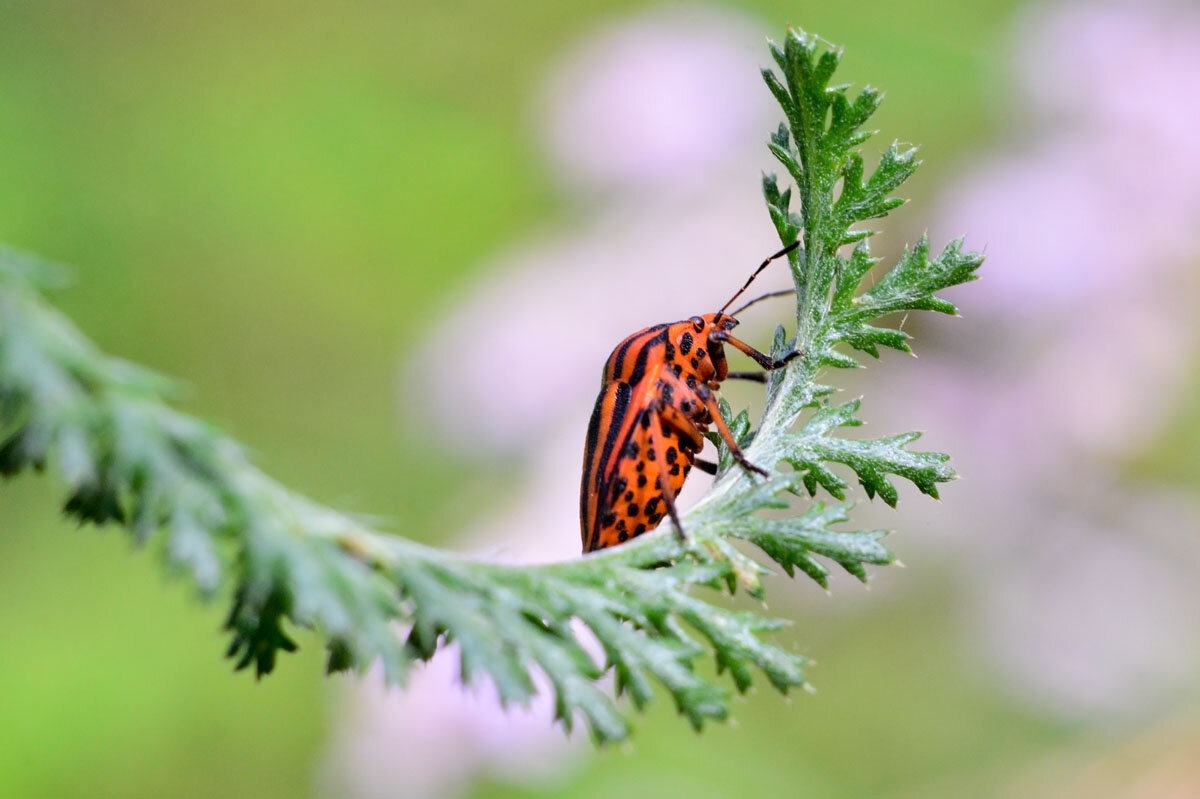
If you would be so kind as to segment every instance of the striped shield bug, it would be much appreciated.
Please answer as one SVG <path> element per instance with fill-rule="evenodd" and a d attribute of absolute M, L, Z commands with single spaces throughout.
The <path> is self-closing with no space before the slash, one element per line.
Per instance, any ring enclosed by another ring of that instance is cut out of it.
<path fill-rule="evenodd" d="M 720 414 L 715 393 L 725 379 L 738 378 L 765 382 L 767 371 L 779 369 L 801 353 L 793 350 L 777 360 L 729 334 L 738 323 L 735 315 L 759 300 L 792 292 L 776 292 L 754 299 L 731 313 L 724 312 L 771 262 L 786 255 L 798 246 L 796 242 L 765 259 L 733 297 L 715 313 L 648 327 L 626 338 L 612 352 L 604 367 L 601 389 L 589 423 L 585 445 L 580 504 L 582 547 L 585 553 L 622 543 L 655 527 L 667 515 L 680 536 L 684 536 L 674 501 L 693 466 L 714 474 L 717 465 L 696 458 L 710 425 L 714 425 L 739 467 L 765 476 L 767 471 L 747 461 Z M 745 353 L 766 371 L 730 374 L 723 347 L 727 344 Z"/>

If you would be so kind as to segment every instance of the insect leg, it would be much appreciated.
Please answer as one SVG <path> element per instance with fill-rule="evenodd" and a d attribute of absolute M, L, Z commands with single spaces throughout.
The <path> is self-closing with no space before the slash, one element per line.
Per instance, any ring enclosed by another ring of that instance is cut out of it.
<path fill-rule="evenodd" d="M 742 341 L 730 335 L 725 331 L 719 330 L 710 334 L 709 338 L 715 341 L 728 343 L 741 351 L 750 357 L 766 370 L 775 370 L 781 368 L 797 357 L 803 354 L 800 350 L 793 350 L 777 360 Z"/>
<path fill-rule="evenodd" d="M 656 433 L 653 437 L 652 445 L 655 451 L 656 459 L 659 465 L 658 483 L 665 504 L 680 541 L 687 540 L 676 509 L 674 492 L 667 475 L 667 457 L 665 445 L 666 431 L 663 415 L 664 408 L 668 406 L 660 399 L 654 399 L 648 411 L 654 424 Z"/>
<path fill-rule="evenodd" d="M 670 428 L 679 432 L 682 438 L 686 437 L 695 452 L 703 448 L 705 440 L 702 434 L 691 419 L 680 409 L 661 400 L 657 413 L 665 424 Z"/>
<path fill-rule="evenodd" d="M 711 475 L 716 475 L 718 468 L 718 464 L 702 459 L 693 459 L 693 465 L 699 470 Z"/>
<path fill-rule="evenodd" d="M 720 413 L 719 407 L 714 394 L 706 386 L 697 386 L 697 395 L 704 403 L 717 428 L 719 434 L 728 447 L 733 458 L 742 468 L 748 471 L 755 472 L 765 477 L 770 475 L 768 471 L 748 462 Z"/>
<path fill-rule="evenodd" d="M 738 379 L 761 383 L 767 383 L 767 373 L 765 372 L 731 372 L 727 374 L 725 379 Z"/>

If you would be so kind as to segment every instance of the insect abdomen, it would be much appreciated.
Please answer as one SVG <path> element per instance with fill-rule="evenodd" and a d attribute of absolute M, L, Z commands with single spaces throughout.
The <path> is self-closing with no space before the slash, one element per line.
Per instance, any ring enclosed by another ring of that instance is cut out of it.
<path fill-rule="evenodd" d="M 664 462 L 659 459 L 654 440 L 660 434 L 659 430 L 646 424 L 650 414 L 643 410 L 633 422 L 610 479 L 602 483 L 597 506 L 600 517 L 589 542 L 585 542 L 585 548 L 589 551 L 619 544 L 655 528 L 668 513 L 667 506 L 659 480 L 664 475 L 675 496 L 679 493 L 691 469 L 693 456 L 679 441 L 675 431 L 667 429 L 663 438 Z"/>
<path fill-rule="evenodd" d="M 604 384 L 595 406 L 589 424 L 585 446 L 580 503 L 580 513 L 582 542 L 585 551 L 590 551 L 596 525 L 602 478 L 607 474 L 629 410 L 632 388 L 628 383 L 616 382 Z"/>

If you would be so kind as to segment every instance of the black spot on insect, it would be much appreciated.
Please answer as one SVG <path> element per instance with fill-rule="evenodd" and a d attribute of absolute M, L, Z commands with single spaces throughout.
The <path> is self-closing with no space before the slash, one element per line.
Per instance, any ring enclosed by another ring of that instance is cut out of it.
<path fill-rule="evenodd" d="M 602 519 L 602 526 L 607 527 L 612 525 L 616 520 L 616 514 L 610 511 L 605 514 Z"/>
<path fill-rule="evenodd" d="M 614 481 L 614 494 L 618 495 L 626 491 L 628 484 L 627 479 L 620 477 Z"/>
<path fill-rule="evenodd" d="M 673 344 L 668 341 L 665 345 L 665 357 L 667 361 L 674 359 L 675 355 L 675 348 Z"/>
<path fill-rule="evenodd" d="M 692 404 L 690 400 L 681 400 L 680 406 L 680 410 L 685 413 L 689 413 L 692 409 Z"/>
<path fill-rule="evenodd" d="M 630 502 L 626 510 L 628 516 L 633 517 L 638 516 L 640 512 L 640 508 L 636 503 Z"/>
<path fill-rule="evenodd" d="M 657 513 L 658 507 L 661 497 L 654 497 L 646 502 L 644 509 L 646 514 L 651 516 Z"/>
<path fill-rule="evenodd" d="M 690 375 L 686 378 L 686 383 L 690 389 L 695 389 L 697 384 L 694 376 Z"/>
<path fill-rule="evenodd" d="M 673 447 L 669 447 L 666 452 L 666 459 L 667 463 L 673 463 L 677 460 L 678 454 L 677 450 Z"/>
<path fill-rule="evenodd" d="M 651 419 L 649 413 L 643 413 L 640 418 L 640 423 L 643 429 L 647 429 L 650 427 Z"/>
<path fill-rule="evenodd" d="M 704 320 L 698 316 L 694 316 L 690 317 L 694 330 L 698 333 L 702 332 L 704 328 Z"/>
<path fill-rule="evenodd" d="M 637 472 L 642 472 L 645 465 L 643 461 L 638 461 L 635 467 Z"/>
<path fill-rule="evenodd" d="M 693 357 L 690 361 L 690 363 L 693 369 L 694 369 L 698 368 L 699 362 L 697 358 Z"/>
<path fill-rule="evenodd" d="M 702 359 L 706 357 L 706 351 L 702 348 L 697 348 L 696 353 L 696 358 Z"/>
<path fill-rule="evenodd" d="M 615 529 L 619 532 L 625 532 L 628 530 L 625 519 L 622 519 L 617 521 Z"/>
<path fill-rule="evenodd" d="M 646 458 L 651 461 L 655 461 L 657 456 L 654 448 L 649 448 L 646 455 Z"/>
<path fill-rule="evenodd" d="M 662 514 L 656 514 L 648 518 L 649 523 L 652 525 L 656 524 L 660 522 L 662 518 Z"/>
<path fill-rule="evenodd" d="M 674 364 L 672 364 L 671 368 L 675 376 L 678 377 L 682 374 L 682 367 L 677 363 Z"/>
<path fill-rule="evenodd" d="M 625 453 L 627 457 L 636 458 L 639 453 L 639 447 L 636 441 L 630 441 L 627 446 Z"/>
<path fill-rule="evenodd" d="M 683 355 L 687 355 L 691 351 L 694 341 L 691 333 L 685 332 L 682 337 L 680 343 L 680 351 Z"/>
<path fill-rule="evenodd" d="M 643 534 L 647 529 L 645 524 L 639 524 L 634 531 L 635 536 Z"/>
<path fill-rule="evenodd" d="M 643 474 L 639 474 L 637 480 L 637 487 L 644 487 L 647 483 L 647 477 Z"/>
<path fill-rule="evenodd" d="M 628 540 L 629 535 L 626 531 L 622 530 L 618 532 L 618 540 L 622 543 Z"/>
<path fill-rule="evenodd" d="M 679 464 L 674 464 L 669 471 L 670 475 L 675 476 L 679 475 L 680 471 L 680 467 Z"/>
<path fill-rule="evenodd" d="M 634 491 L 626 491 L 624 495 L 624 499 L 628 502 L 632 500 L 634 496 Z"/>
<path fill-rule="evenodd" d="M 661 399 L 667 404 L 672 404 L 673 400 L 673 387 L 670 385 L 663 385 L 661 391 Z"/>

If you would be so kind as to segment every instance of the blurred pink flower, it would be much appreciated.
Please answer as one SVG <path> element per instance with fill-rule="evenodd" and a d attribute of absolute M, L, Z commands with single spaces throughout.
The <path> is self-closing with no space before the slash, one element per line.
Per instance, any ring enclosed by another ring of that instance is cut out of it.
<path fill-rule="evenodd" d="M 989 255 L 988 290 L 965 293 L 966 307 L 1006 316 L 1043 314 L 1075 322 L 1069 312 L 1092 303 L 1122 303 L 1131 293 L 1159 297 L 1165 280 L 1180 279 L 1179 263 L 1195 255 L 1200 244 L 1200 150 L 1195 145 L 1195 132 L 1200 126 L 1200 10 L 1190 5 L 1167 3 L 1068 4 L 1048 13 L 1044 5 L 1032 8 L 1020 28 L 1016 68 L 1025 103 L 1032 99 L 1034 115 L 1017 114 L 1025 149 L 1002 161 L 987 164 L 965 176 L 946 195 L 940 230 L 987 244 Z"/>
<path fill-rule="evenodd" d="M 1164 0 L 1153 2 L 1065 3 L 1047 15 L 1045 7 L 1031 8 L 1021 29 L 1020 57 L 1013 66 L 1024 93 L 1041 117 L 1067 124 L 1097 125 L 1093 135 L 1103 137 L 1111 130 L 1143 130 L 1152 135 L 1151 145 L 1172 143 L 1182 150 L 1194 149 L 1194 124 L 1200 120 L 1200 108 L 1191 102 L 1200 92 L 1194 78 L 1200 65 L 1200 52 L 1196 48 L 1196 37 L 1200 22 L 1200 10 L 1193 3 Z M 1149 147 L 1136 155 L 1154 155 Z M 1170 182 L 1175 176 L 1163 175 Z"/>
<path fill-rule="evenodd" d="M 323 777 L 329 795 L 371 799 L 455 796 L 463 794 L 474 779 L 484 774 L 512 779 L 526 785 L 550 780 L 569 767 L 577 753 L 578 734 L 571 740 L 551 724 L 552 705 L 547 696 L 548 682 L 538 679 L 539 700 L 530 708 L 501 709 L 495 687 L 486 682 L 468 689 L 460 684 L 458 648 L 453 645 L 439 652 L 430 662 L 415 669 L 403 691 L 385 687 L 381 673 L 373 672 L 353 690 L 348 711 L 342 721 L 345 731 L 335 739 L 329 764 Z"/>
<path fill-rule="evenodd" d="M 1042 6 L 1023 24 L 1016 62 L 1040 110 L 1021 133 L 1034 133 L 1024 150 L 968 172 L 947 191 L 937 230 L 968 233 L 972 240 L 987 242 L 988 258 L 983 284 L 955 295 L 972 320 L 965 362 L 942 361 L 944 390 L 931 399 L 961 419 L 962 427 L 994 432 L 979 449 L 1002 463 L 1022 458 L 1025 472 L 1042 482 L 1080 458 L 1117 460 L 1159 434 L 1184 386 L 1199 332 L 1190 298 L 1196 286 L 1193 265 L 1200 247 L 1200 148 L 1171 146 L 1180 130 L 1200 128 L 1200 86 L 1190 76 L 1200 73 L 1200 12 L 1140 3 L 1136 5 L 1068 5 L 1048 15 Z M 1049 118 L 1055 109 L 1071 111 L 1062 118 Z"/>
<path fill-rule="evenodd" d="M 1015 64 L 1036 112 L 1022 119 L 1023 149 L 968 172 L 946 194 L 938 229 L 988 244 L 982 283 L 957 297 L 972 328 L 919 371 L 895 378 L 918 412 L 930 418 L 968 480 L 954 488 L 937 523 L 939 548 L 952 538 L 979 558 L 972 585 L 981 602 L 972 625 L 1009 688 L 1048 712 L 1091 720 L 1161 712 L 1163 695 L 1182 690 L 1200 662 L 1200 651 L 1190 643 L 1199 593 L 1191 577 L 1200 563 L 1200 548 L 1178 544 L 1195 538 L 1196 511 L 1182 501 L 1142 497 L 1120 479 L 1122 461 L 1161 437 L 1186 387 L 1200 325 L 1191 306 L 1200 236 L 1193 221 L 1200 216 L 1200 152 L 1190 140 L 1200 121 L 1200 15 L 1193 7 L 1145 3 L 1035 8 L 1022 26 Z"/>
<path fill-rule="evenodd" d="M 1030 547 L 981 582 L 980 600 L 968 622 L 987 646 L 976 656 L 999 670 L 1010 690 L 1043 710 L 1083 720 L 1134 719 L 1171 710 L 1178 697 L 1195 685 L 1195 669 L 1200 649 L 1193 634 L 1200 620 L 1193 575 L 1198 552 L 1192 541 L 1159 540 L 1159 536 L 1194 530 L 1196 510 L 1169 497 L 1130 496 L 1121 492 L 1119 501 L 1097 502 L 1088 512 L 1074 506 L 1044 506 L 1031 522 L 1047 535 L 1042 543 Z M 1178 568 L 1176 557 L 1194 567 Z"/>
<path fill-rule="evenodd" d="M 762 32 L 756 24 L 727 10 L 691 5 L 660 8 L 594 33 L 556 69 L 538 113 L 538 123 L 559 176 L 571 192 L 647 191 L 658 194 L 667 186 L 694 188 L 763 136 L 774 120 L 773 108 L 765 99 L 755 66 L 761 57 Z"/>
<path fill-rule="evenodd" d="M 1137 131 L 1121 131 L 1122 139 L 1088 140 L 1086 129 L 1040 141 L 1010 160 L 985 164 L 968 173 L 946 193 L 938 229 L 942 236 L 966 233 L 969 241 L 985 244 L 991 266 L 987 291 L 961 292 L 966 308 L 1007 316 L 1058 315 L 1061 320 L 1081 305 L 1107 300 L 1140 286 L 1156 286 L 1195 233 L 1184 220 L 1200 206 L 1200 183 L 1167 194 L 1157 180 L 1159 169 L 1195 170 L 1197 164 L 1148 164 L 1143 156 L 1131 157 L 1131 148 L 1140 137 Z"/>

